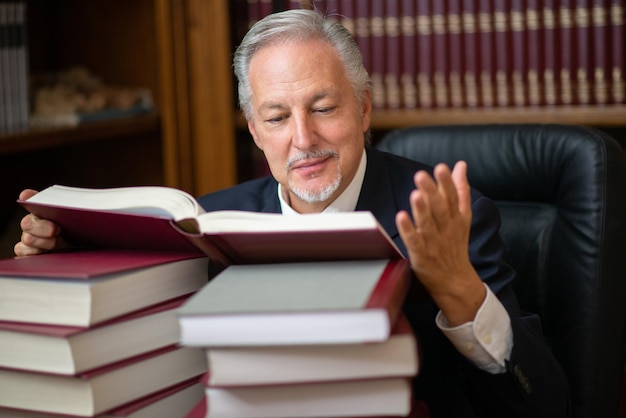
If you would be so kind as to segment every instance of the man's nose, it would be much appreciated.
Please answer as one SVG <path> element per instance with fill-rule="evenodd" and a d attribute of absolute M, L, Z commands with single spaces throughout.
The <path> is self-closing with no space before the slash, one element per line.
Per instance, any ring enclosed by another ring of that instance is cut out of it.
<path fill-rule="evenodd" d="M 300 149 L 308 149 L 317 144 L 318 140 L 314 122 L 309 114 L 302 114 L 292 118 L 293 126 L 293 136 L 292 141 L 294 146 Z"/>

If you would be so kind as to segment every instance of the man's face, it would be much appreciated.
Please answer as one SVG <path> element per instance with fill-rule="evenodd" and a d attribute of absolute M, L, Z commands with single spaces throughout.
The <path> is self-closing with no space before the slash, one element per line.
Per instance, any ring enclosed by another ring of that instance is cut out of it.
<path fill-rule="evenodd" d="M 295 41 L 266 46 L 257 52 L 251 60 L 249 74 L 252 96 L 253 119 L 247 124 L 257 146 L 263 151 L 273 175 L 288 193 L 291 207 L 300 212 L 320 212 L 342 193 L 355 175 L 364 147 L 364 133 L 369 127 L 371 107 L 368 95 L 365 99 L 365 104 L 361 107 L 355 96 L 336 51 L 325 42 L 319 40 Z"/>

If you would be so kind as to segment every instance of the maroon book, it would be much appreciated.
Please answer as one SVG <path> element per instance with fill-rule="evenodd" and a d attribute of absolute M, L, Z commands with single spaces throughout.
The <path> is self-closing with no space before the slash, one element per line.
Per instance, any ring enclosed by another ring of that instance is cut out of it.
<path fill-rule="evenodd" d="M 364 66 L 368 72 L 372 71 L 371 35 L 370 22 L 370 0 L 362 0 L 355 3 L 354 8 L 354 38 L 361 51 L 363 58 Z"/>
<path fill-rule="evenodd" d="M 374 109 L 382 109 L 386 107 L 385 77 L 387 65 L 387 49 L 385 27 L 385 6 L 386 2 L 376 1 L 372 1 L 370 6 L 369 27 L 370 38 L 371 42 L 370 47 L 370 75 L 372 83 L 372 105 Z M 357 4 L 357 11 L 359 7 Z"/>
<path fill-rule="evenodd" d="M 544 33 L 541 0 L 526 0 L 526 27 L 527 77 L 528 105 L 535 106 L 545 104 L 543 92 L 544 57 Z"/>
<path fill-rule="evenodd" d="M 511 7 L 509 16 L 510 24 L 512 59 L 511 79 L 512 83 L 513 103 L 516 106 L 524 106 L 528 104 L 527 94 L 528 82 L 528 46 L 526 38 L 527 31 L 524 4 L 524 0 L 510 0 Z"/>
<path fill-rule="evenodd" d="M 449 35 L 447 25 L 446 2 L 442 1 L 433 1 L 431 4 L 431 16 L 433 44 L 433 76 L 435 99 L 435 103 L 437 107 L 450 107 L 449 74 L 450 68 L 448 48 L 449 48 Z"/>
<path fill-rule="evenodd" d="M 423 108 L 429 108 L 434 106 L 434 82 L 433 75 L 434 69 L 433 38 L 433 29 L 430 0 L 417 0 L 417 5 L 416 9 L 417 15 L 417 85 L 419 102 L 419 106 Z M 439 56 L 445 55 L 442 53 L 438 53 Z"/>
<path fill-rule="evenodd" d="M 461 0 L 447 0 L 446 25 L 447 37 L 447 48 L 449 68 L 448 74 L 449 94 L 450 106 L 455 107 L 464 107 L 463 74 L 464 74 L 463 59 L 463 41 Z"/>
<path fill-rule="evenodd" d="M 389 0 L 381 3 L 385 3 L 384 19 L 385 37 L 385 46 L 386 57 L 384 82 L 385 98 L 386 107 L 390 109 L 396 109 L 400 108 L 402 103 L 400 90 L 401 68 L 401 54 L 400 11 L 400 0 Z"/>
<path fill-rule="evenodd" d="M 626 93 L 624 79 L 626 71 L 624 56 L 624 40 L 625 36 L 624 27 L 624 0 L 611 0 L 610 16 L 611 26 L 611 50 L 610 54 L 611 82 L 611 99 L 613 104 L 621 104 L 625 102 Z"/>
<path fill-rule="evenodd" d="M 576 85 L 576 103 L 584 105 L 592 103 L 592 64 L 593 60 L 591 48 L 591 9 L 590 0 L 575 0 L 574 22 L 576 42 L 575 57 Z"/>
<path fill-rule="evenodd" d="M 560 43 L 559 47 L 560 59 L 558 84 L 560 88 L 560 98 L 561 104 L 566 105 L 575 104 L 576 100 L 574 93 L 576 72 L 575 58 L 576 40 L 574 32 L 575 28 L 574 23 L 574 13 L 573 0 L 556 0 L 559 5 L 558 32 Z"/>
<path fill-rule="evenodd" d="M 609 21 L 610 15 L 609 0 L 592 0 L 591 15 L 591 30 L 592 70 L 591 68 L 592 94 L 593 102 L 600 105 L 607 104 L 609 100 L 608 84 L 610 72 L 610 64 L 608 58 L 608 54 L 610 46 L 610 30 Z"/>
<path fill-rule="evenodd" d="M 511 96 L 512 82 L 511 78 L 512 72 L 512 34 L 510 18 L 511 7 L 510 0 L 494 0 L 493 13 L 494 32 L 495 42 L 495 63 L 496 101 L 498 106 L 510 106 L 512 103 L 512 94 Z"/>
<path fill-rule="evenodd" d="M 541 83 L 543 87 L 543 103 L 547 105 L 555 105 L 559 103 L 559 94 L 557 80 L 558 80 L 559 58 L 559 54 L 557 46 L 557 24 L 558 12 L 556 0 L 543 0 L 542 26 L 543 30 L 543 64 L 544 70 L 540 77 Z"/>
<path fill-rule="evenodd" d="M 495 102 L 494 96 L 495 88 L 495 65 L 494 61 L 495 53 L 494 18 L 493 13 L 493 9 L 491 0 L 479 0 L 478 34 L 479 42 L 479 58 L 480 88 L 480 96 L 481 106 L 486 107 L 492 107 Z"/>
<path fill-rule="evenodd" d="M 400 82 L 402 99 L 402 107 L 406 109 L 413 109 L 418 106 L 416 77 L 417 73 L 417 33 L 416 2 L 413 0 L 402 0 L 401 9 L 400 25 L 401 29 L 401 78 Z"/>
<path fill-rule="evenodd" d="M 355 15 L 354 4 L 352 0 L 339 0 L 338 5 L 338 12 L 340 21 L 344 27 L 349 30 L 352 35 L 355 36 Z"/>
<path fill-rule="evenodd" d="M 462 4 L 462 52 L 464 72 L 463 79 L 465 106 L 470 107 L 476 107 L 480 104 L 479 97 L 479 66 L 478 45 L 479 41 L 478 22 L 478 12 L 476 8 L 478 2 L 470 1 L 464 1 Z"/>

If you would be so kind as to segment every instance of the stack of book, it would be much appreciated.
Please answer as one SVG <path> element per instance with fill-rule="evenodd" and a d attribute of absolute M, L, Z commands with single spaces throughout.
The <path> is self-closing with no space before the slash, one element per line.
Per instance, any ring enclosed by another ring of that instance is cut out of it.
<path fill-rule="evenodd" d="M 246 21 L 250 25 L 271 12 L 302 7 L 314 7 L 335 18 L 351 31 L 363 54 L 364 62 L 373 82 L 373 105 L 377 108 L 402 109 L 424 108 L 599 105 L 622 104 L 626 103 L 625 62 L 624 0 L 325 0 L 284 1 L 248 0 L 247 7 L 236 7 L 237 36 L 242 37 Z"/>
<path fill-rule="evenodd" d="M 402 259 L 388 260 L 364 260 L 231 266 L 218 275 L 178 310 L 182 345 L 204 349 L 208 364 L 208 372 L 204 377 L 205 399 L 189 416 L 213 418 L 383 416 L 407 416 L 411 411 L 412 397 L 410 379 L 418 373 L 418 346 L 410 326 L 400 311 L 408 286 L 408 262 Z"/>
<path fill-rule="evenodd" d="M 206 370 L 206 360 L 200 350 L 180 346 L 176 309 L 207 282 L 208 258 L 196 254 L 172 252 L 116 250 L 72 250 L 27 257 L 19 257 L 0 260 L 0 393 L 0 416 L 28 418 L 55 416 L 103 417 L 112 416 L 166 418 L 183 417 L 203 395 L 199 378 Z"/>
<path fill-rule="evenodd" d="M 200 414 L 209 417 L 256 417 L 406 416 L 412 409 L 411 378 L 418 374 L 418 342 L 400 311 L 409 287 L 409 264 L 371 212 L 356 212 L 286 216 L 280 214 L 231 211 L 204 212 L 193 197 L 179 190 L 160 187 L 137 187 L 113 189 L 91 189 L 53 186 L 20 203 L 35 215 L 55 221 L 64 232 L 64 237 L 74 245 L 184 250 L 191 254 L 208 256 L 217 268 L 209 270 L 210 280 L 177 310 L 181 347 L 198 351 L 207 366 L 202 382 L 204 397 L 199 403 Z"/>

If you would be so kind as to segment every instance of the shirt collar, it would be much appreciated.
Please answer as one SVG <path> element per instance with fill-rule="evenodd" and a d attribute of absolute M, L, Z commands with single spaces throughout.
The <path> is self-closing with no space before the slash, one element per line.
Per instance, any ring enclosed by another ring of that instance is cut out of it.
<path fill-rule="evenodd" d="M 323 213 L 355 211 L 365 174 L 367 161 L 365 148 L 363 150 L 360 162 L 354 177 L 344 192 L 339 196 L 327 207 L 321 212 Z M 283 199 L 281 183 L 278 183 L 278 195 L 282 213 L 286 215 L 295 215 L 299 214 Z"/>

